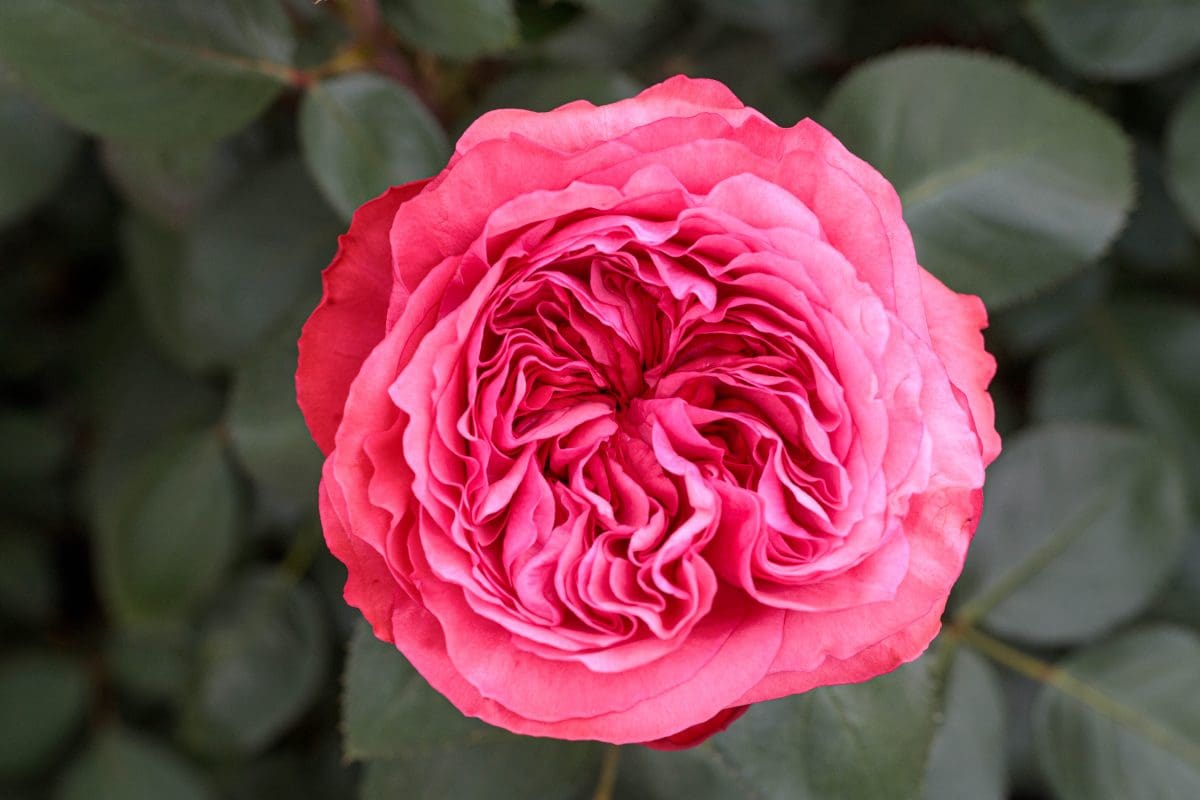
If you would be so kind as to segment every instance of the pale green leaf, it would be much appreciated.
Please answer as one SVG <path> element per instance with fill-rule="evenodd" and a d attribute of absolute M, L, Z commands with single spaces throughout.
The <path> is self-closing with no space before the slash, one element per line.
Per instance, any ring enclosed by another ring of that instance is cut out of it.
<path fill-rule="evenodd" d="M 165 143 L 213 139 L 242 127 L 259 114 L 283 89 L 291 74 L 288 65 L 294 45 L 289 22 L 278 3 L 259 0 L 205 0 L 201 2 L 161 2 L 157 0 L 6 0 L 0 4 L 0 51 L 5 61 L 39 99 L 73 125 L 102 136 L 146 143 Z"/>
<path fill-rule="evenodd" d="M 1137 629 L 1078 653 L 1057 665 L 1058 672 L 1040 694 L 1035 710 L 1035 742 L 1040 764 L 1061 800 L 1157 800 L 1200 797 L 1200 640 L 1192 633 L 1164 626 Z"/>
<path fill-rule="evenodd" d="M 1146 608 L 1174 568 L 1185 541 L 1187 511 L 1185 487 L 1178 467 L 1149 436 L 1099 425 L 1062 425 L 1031 429 L 1006 441 L 1004 451 L 989 471 L 984 509 L 958 590 L 966 601 L 958 613 L 963 619 L 980 620 L 985 627 L 1007 637 L 1044 644 L 1078 643 L 1102 634 Z"/>
<path fill-rule="evenodd" d="M 451 148 L 439 124 L 411 91 L 395 82 L 374 74 L 352 74 L 321 82 L 309 89 L 301 105 L 299 134 L 305 160 L 314 178 L 332 205 L 348 220 L 357 207 L 392 186 L 432 176 L 445 166 Z"/>
<path fill-rule="evenodd" d="M 895 185 L 915 241 L 918 260 L 954 290 L 980 295 L 992 310 L 1049 287 L 1096 260 L 1114 239 L 1131 207 L 1134 192 L 1131 146 L 1117 125 L 1097 110 L 1013 63 L 972 52 L 922 48 L 884 56 L 856 69 L 836 87 L 820 118 L 851 151 L 881 171 Z"/>

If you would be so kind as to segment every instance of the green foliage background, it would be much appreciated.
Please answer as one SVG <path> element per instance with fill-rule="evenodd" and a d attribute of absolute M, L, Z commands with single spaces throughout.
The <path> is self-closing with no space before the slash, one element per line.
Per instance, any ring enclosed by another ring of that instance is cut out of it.
<path fill-rule="evenodd" d="M 202 0 L 0 0 L 0 795 L 7 798 L 692 798 L 1185 800 L 1200 797 L 1200 0 L 910 0 Z M 694 750 L 672 753 L 520 738 L 458 716 L 391 648 L 375 641 L 340 599 L 343 569 L 324 551 L 314 509 L 320 460 L 293 402 L 294 341 L 351 210 L 388 186 L 437 171 L 457 134 L 481 111 L 506 105 L 545 109 L 579 97 L 610 102 L 675 72 L 718 78 L 784 126 L 811 114 L 897 185 L 922 263 L 956 289 L 982 294 L 994 320 L 987 339 L 1001 366 L 994 390 L 1006 450 L 990 472 L 984 517 L 940 638 L 921 661 L 864 685 L 829 688 L 759 706 L 727 732 Z"/>

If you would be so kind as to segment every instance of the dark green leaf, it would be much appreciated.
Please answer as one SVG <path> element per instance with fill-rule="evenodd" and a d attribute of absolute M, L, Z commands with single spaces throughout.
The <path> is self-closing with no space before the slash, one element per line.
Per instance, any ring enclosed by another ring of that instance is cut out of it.
<path fill-rule="evenodd" d="M 230 564 L 236 548 L 239 518 L 238 487 L 215 431 L 210 430 L 168 438 L 140 459 L 110 497 L 101 498 L 98 513 L 97 566 L 102 592 L 111 612 L 126 625 L 147 625 L 177 620 L 195 607 L 218 586 Z"/>
<path fill-rule="evenodd" d="M 1182 214 L 1182 210 L 1171 196 L 1166 186 L 1163 160 L 1157 152 L 1147 147 L 1138 147 L 1138 177 L 1139 197 L 1137 206 L 1114 249 L 1114 254 L 1122 266 L 1136 270 L 1140 277 L 1167 278 L 1182 278 L 1193 286 L 1200 282 L 1200 243 Z"/>
<path fill-rule="evenodd" d="M 1061 800 L 1141 800 L 1200 797 L 1200 642 L 1194 634 L 1167 627 L 1149 627 L 1127 632 L 1118 638 L 1077 653 L 1058 666 L 1058 672 L 1043 689 L 1035 709 L 1035 738 L 1041 766 Z"/>
<path fill-rule="evenodd" d="M 1187 548 L 1176 573 L 1154 607 L 1152 617 L 1157 620 L 1163 620 L 1189 626 L 1200 633 L 1200 527 L 1193 527 Z"/>
<path fill-rule="evenodd" d="M 358 796 L 361 770 L 358 765 L 342 761 L 334 727 L 321 720 L 324 736 L 312 743 L 307 735 L 300 744 L 289 742 L 283 747 L 253 759 L 227 762 L 219 774 L 223 798 L 227 800 L 352 800 Z M 409 797 L 403 791 L 394 800 Z"/>
<path fill-rule="evenodd" d="M 343 708 L 344 750 L 347 758 L 358 760 L 392 758 L 423 748 L 431 748 L 439 743 L 460 741 L 466 744 L 478 738 L 503 740 L 504 732 L 463 716 L 443 697 L 430 687 L 393 645 L 376 639 L 367 624 L 359 622 L 350 644 L 344 681 Z"/>
<path fill-rule="evenodd" d="M 958 613 L 968 619 L 981 619 L 986 627 L 1008 637 L 1045 644 L 1078 642 L 1102 634 L 1145 608 L 1175 566 L 1184 541 L 1187 515 L 1186 492 L 1177 466 L 1151 438 L 1135 433 L 1096 425 L 1063 425 L 1031 430 L 1008 440 L 1003 453 L 989 471 L 985 507 L 959 587 L 968 602 Z"/>
<path fill-rule="evenodd" d="M 337 236 L 343 228 L 320 197 L 299 163 L 288 159 L 247 178 L 244 184 L 199 218 L 187 242 L 179 283 L 180 325 L 188 342 L 188 351 L 193 362 L 204 366 L 232 364 L 267 339 L 296 308 L 315 306 L 320 283 L 319 274 L 335 253 Z"/>
<path fill-rule="evenodd" d="M 122 691 L 133 699 L 146 703 L 176 703 L 182 696 L 190 676 L 191 660 L 194 656 L 194 635 L 190 629 L 138 630 L 110 630 L 104 645 L 104 659 L 113 680 Z"/>
<path fill-rule="evenodd" d="M 1028 357 L 1075 333 L 1086 314 L 1102 302 L 1112 283 L 1113 270 L 1106 265 L 1071 276 L 1062 283 L 1013 306 L 1003 309 L 989 320 L 988 340 L 990 349 L 1020 357 Z"/>
<path fill-rule="evenodd" d="M 703 7 L 715 17 L 742 28 L 757 31 L 778 42 L 779 46 L 775 48 L 787 63 L 794 66 L 805 66 L 836 51 L 849 19 L 850 5 L 840 0 L 701 0 Z"/>
<path fill-rule="evenodd" d="M 1200 363 L 1200 311 L 1179 302 L 1141 299 L 1121 301 L 1110 308 L 1094 310 L 1080 334 L 1041 362 L 1034 375 L 1032 411 L 1035 417 L 1044 420 L 1085 419 L 1135 422 L 1158 435 L 1161 446 L 1178 453 L 1197 499 L 1200 493 L 1200 372 L 1182 366 Z"/>
<path fill-rule="evenodd" d="M 0 182 L 0 227 L 42 203 L 65 177 L 79 147 L 79 138 L 46 112 L 0 80 L 0 163 L 4 163 L 4 178 Z"/>
<path fill-rule="evenodd" d="M 352 74 L 321 82 L 310 88 L 301 106 L 299 134 L 306 163 L 330 203 L 348 220 L 359 205 L 383 192 L 388 187 L 431 176 L 444 167 L 452 149 L 438 123 L 409 89 L 375 74 Z"/>
<path fill-rule="evenodd" d="M 1112 241 L 1128 213 L 1133 196 L 1131 147 L 1119 128 L 1103 114 L 1010 62 L 963 51 L 924 49 L 885 56 L 855 70 L 834 91 L 821 118 L 849 149 L 879 169 L 897 187 L 921 263 L 954 289 L 979 295 L 994 309 L 1048 287 L 1095 260 Z"/>
<path fill-rule="evenodd" d="M 435 3 L 424 0 L 383 0 L 383 8 L 386 19 L 404 41 L 421 50 L 455 59 L 467 59 L 501 51 L 516 44 L 518 36 L 518 20 L 511 0 L 441 0 Z"/>
<path fill-rule="evenodd" d="M 177 364 L 188 368 L 192 359 L 187 333 L 182 326 L 182 291 L 180 285 L 183 275 L 184 241 L 178 234 L 147 216 L 131 213 L 121 222 L 120 231 L 127 272 L 146 331 L 161 353 Z"/>
<path fill-rule="evenodd" d="M 309 708 L 324 679 L 329 661 L 329 630 L 316 593 L 307 583 L 298 583 L 280 572 L 262 570 L 245 576 L 224 594 L 203 631 L 198 660 L 199 680 L 188 698 L 183 725 L 185 738 L 198 750 L 222 754 L 244 754 L 262 751 L 277 739 Z"/>
<path fill-rule="evenodd" d="M 296 402 L 295 378 L 297 355 L 296 339 L 299 332 L 288 329 L 286 336 L 270 342 L 245 361 L 235 373 L 227 419 L 234 452 L 251 476 L 262 485 L 305 508 L 314 507 L 322 461 L 320 452 L 312 440 Z"/>
<path fill-rule="evenodd" d="M 174 368 L 155 353 L 137 336 L 137 310 L 123 292 L 105 304 L 97 322 L 88 328 L 90 352 L 85 355 L 86 401 L 89 407 L 94 439 L 88 461 L 84 484 L 85 501 L 95 525 L 96 509 L 102 500 L 108 503 L 139 458 L 164 438 L 216 422 L 220 406 L 220 396 L 206 384 Z"/>
<path fill-rule="evenodd" d="M 1033 706 L 1042 685 L 1029 678 L 1010 670 L 999 671 L 1005 702 L 1007 734 L 1006 745 L 1010 790 L 1013 797 L 1051 797 L 1037 762 L 1033 733 Z"/>
<path fill-rule="evenodd" d="M 319 740 L 318 745 L 298 746 L 288 743 L 286 749 L 276 750 L 252 760 L 228 762 L 220 777 L 222 796 L 226 800 L 354 800 L 358 795 L 360 772 L 358 765 L 344 763 L 340 759 L 335 736 Z M 402 791 L 394 800 L 402 800 L 410 795 Z M 333 725 L 326 725 L 331 735 Z"/>
<path fill-rule="evenodd" d="M 98 135 L 146 143 L 165 143 L 213 139 L 244 126 L 278 95 L 290 77 L 289 62 L 294 45 L 288 21 L 278 3 L 211 0 L 195 3 L 164 3 L 159 0 L 6 0 L 0 6 L 0 51 L 13 70 L 48 106 L 76 126 Z"/>
<path fill-rule="evenodd" d="M 375 639 L 368 625 L 360 623 L 351 642 L 344 684 L 343 713 L 346 756 L 355 759 L 376 759 L 368 766 L 362 796 L 366 800 L 398 796 L 435 799 L 453 797 L 467 800 L 496 797 L 569 798 L 588 796 L 599 772 L 600 746 L 588 743 L 573 743 L 518 736 L 464 716 L 426 683 L 393 646 Z"/>
<path fill-rule="evenodd" d="M 631 747 L 623 750 L 622 785 L 628 793 L 654 800 L 748 798 L 755 800 L 823 800 L 827 798 L 853 798 L 857 800 L 910 800 L 921 796 L 923 766 L 934 734 L 935 693 L 927 662 L 917 662 L 863 684 L 819 688 L 797 696 L 758 704 L 725 732 L 690 750 L 663 752 Z"/>
<path fill-rule="evenodd" d="M 28 650 L 6 656 L 0 662 L 0 777 L 12 777 L 30 773 L 48 765 L 61 751 L 83 722 L 89 697 L 89 681 L 84 667 L 72 658 L 43 650 Z"/>
<path fill-rule="evenodd" d="M 203 775 L 197 768 L 163 745 L 140 734 L 116 728 L 102 731 L 84 753 L 68 767 L 57 786 L 54 800 L 194 800 L 215 800 L 216 796 Z"/>
<path fill-rule="evenodd" d="M 1200 3 L 1195 0 L 1030 0 L 1027 6 L 1029 17 L 1050 48 L 1072 68 L 1089 77 L 1104 79 L 1135 80 L 1154 76 L 1175 68 L 1200 54 Z"/>
<path fill-rule="evenodd" d="M 1005 726 L 1004 697 L 996 675 L 988 663 L 972 651 L 961 649 L 955 654 L 949 674 L 943 706 L 943 721 L 934 739 L 925 774 L 924 800 L 1003 800 L 1006 796 Z"/>
<path fill-rule="evenodd" d="M 141 213 L 175 230 L 183 229 L 204 206 L 213 200 L 232 183 L 238 172 L 238 164 L 230 148 L 222 144 L 205 143 L 198 145 L 156 148 L 107 140 L 100 151 L 104 168 L 115 186 L 126 200 Z"/>
<path fill-rule="evenodd" d="M 401 796 L 415 800 L 439 800 L 452 797 L 458 800 L 490 800 L 494 798 L 527 798 L 531 800 L 583 800 L 590 797 L 598 776 L 600 748 L 596 745 L 507 735 L 501 740 L 455 742 L 420 753 L 385 761 L 372 761 L 366 765 L 360 800 L 388 800 Z"/>
<path fill-rule="evenodd" d="M 1200 234 L 1200 84 L 1199 82 L 1181 102 L 1171 118 L 1167 135 L 1167 151 L 1166 174 L 1169 185 L 1194 231 Z"/>
<path fill-rule="evenodd" d="M 59 607 L 59 595 L 50 540 L 47 534 L 5 527 L 0 527 L 0 617 L 8 621 L 31 625 L 47 625 Z"/>

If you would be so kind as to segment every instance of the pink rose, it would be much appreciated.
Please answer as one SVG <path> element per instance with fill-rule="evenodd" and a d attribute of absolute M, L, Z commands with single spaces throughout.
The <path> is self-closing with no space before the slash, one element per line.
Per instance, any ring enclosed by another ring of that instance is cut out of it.
<path fill-rule="evenodd" d="M 304 328 L 297 381 L 299 403 L 326 458 L 319 504 L 328 546 L 349 568 L 345 597 L 459 710 L 517 733 L 687 747 L 729 724 L 749 704 L 837 683 L 864 681 L 919 656 L 931 640 L 979 517 L 984 469 L 1000 449 L 987 387 L 995 365 L 983 347 L 984 307 L 977 298 L 954 293 L 918 266 L 896 193 L 886 180 L 812 120 L 782 130 L 713 81 L 677 77 L 613 106 L 574 102 L 546 114 L 504 109 L 484 115 L 465 132 L 449 165 L 435 178 L 395 188 L 360 208 L 324 277 L 325 297 Z"/>

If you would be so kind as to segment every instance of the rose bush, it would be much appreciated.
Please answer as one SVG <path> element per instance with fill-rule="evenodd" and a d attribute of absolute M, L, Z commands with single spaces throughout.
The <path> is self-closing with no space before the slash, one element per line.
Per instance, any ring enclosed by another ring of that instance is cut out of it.
<path fill-rule="evenodd" d="M 749 704 L 830 684 L 867 680 L 918 656 L 931 641 L 980 514 L 984 469 L 1000 448 L 987 389 L 995 364 L 982 345 L 986 314 L 978 298 L 956 294 L 918 266 L 897 195 L 887 181 L 812 120 L 781 130 L 716 82 L 679 77 L 609 107 L 576 102 L 544 114 L 505 109 L 484 115 L 464 133 L 448 166 L 435 178 L 394 188 L 359 209 L 324 277 L 324 297 L 302 332 L 297 383 L 298 400 L 325 459 L 319 506 L 328 546 L 349 568 L 345 596 L 459 710 L 515 732 L 553 737 L 688 746 L 730 723 Z"/>

